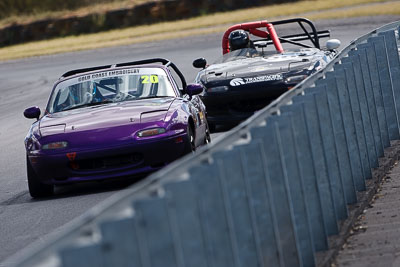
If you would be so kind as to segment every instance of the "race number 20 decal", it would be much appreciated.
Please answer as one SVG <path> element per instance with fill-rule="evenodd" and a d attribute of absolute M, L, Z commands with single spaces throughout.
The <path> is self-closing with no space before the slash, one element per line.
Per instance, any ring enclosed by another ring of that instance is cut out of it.
<path fill-rule="evenodd" d="M 142 75 L 141 78 L 143 84 L 154 83 L 158 83 L 159 81 L 158 76 L 156 75 Z"/>

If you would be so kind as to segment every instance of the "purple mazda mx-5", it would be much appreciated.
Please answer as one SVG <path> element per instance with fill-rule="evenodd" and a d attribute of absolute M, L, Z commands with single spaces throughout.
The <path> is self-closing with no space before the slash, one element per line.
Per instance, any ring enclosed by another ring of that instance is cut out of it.
<path fill-rule="evenodd" d="M 210 136 L 206 119 L 205 107 L 197 94 L 203 91 L 202 86 L 197 84 L 186 85 L 185 79 L 175 64 L 165 59 L 158 58 L 126 63 L 75 70 L 67 72 L 56 82 L 49 99 L 44 115 L 40 118 L 41 111 L 37 106 L 24 110 L 25 117 L 38 119 L 32 125 L 25 139 L 27 158 L 27 173 L 29 190 L 32 197 L 42 197 L 52 195 L 55 185 L 94 180 L 99 180 L 140 175 L 157 170 L 185 154 L 195 150 L 198 146 L 210 142 Z M 181 89 L 174 77 L 178 78 Z"/>

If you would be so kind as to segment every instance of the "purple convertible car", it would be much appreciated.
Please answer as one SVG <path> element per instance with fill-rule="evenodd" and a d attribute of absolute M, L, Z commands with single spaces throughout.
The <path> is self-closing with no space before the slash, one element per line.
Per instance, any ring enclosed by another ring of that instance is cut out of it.
<path fill-rule="evenodd" d="M 37 107 L 28 108 L 24 112 L 25 118 L 36 118 L 25 139 L 27 158 L 27 174 L 29 190 L 32 197 L 44 197 L 53 194 L 54 186 L 69 183 L 137 176 L 157 170 L 185 154 L 195 150 L 199 146 L 211 141 L 204 106 L 197 94 L 203 91 L 203 86 L 196 84 L 186 85 L 185 79 L 175 64 L 165 59 L 158 58 L 146 60 L 68 71 L 56 82 L 49 99 L 44 115 L 40 118 L 41 110 Z M 180 89 L 175 78 L 179 81 Z"/>

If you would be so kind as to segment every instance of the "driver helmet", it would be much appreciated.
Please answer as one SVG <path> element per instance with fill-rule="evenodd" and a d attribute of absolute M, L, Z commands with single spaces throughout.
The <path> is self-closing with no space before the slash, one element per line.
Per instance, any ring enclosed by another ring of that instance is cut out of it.
<path fill-rule="evenodd" d="M 250 42 L 250 38 L 248 33 L 246 31 L 242 30 L 235 30 L 230 33 L 228 37 L 230 51 L 238 50 L 239 49 L 248 48 L 251 46 Z"/>

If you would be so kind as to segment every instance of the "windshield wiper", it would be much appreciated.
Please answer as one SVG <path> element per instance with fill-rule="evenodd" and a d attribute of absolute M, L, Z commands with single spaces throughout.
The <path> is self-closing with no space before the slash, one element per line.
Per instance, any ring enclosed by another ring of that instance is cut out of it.
<path fill-rule="evenodd" d="M 105 101 L 96 102 L 92 102 L 79 105 L 74 106 L 70 108 L 64 109 L 63 111 L 75 109 L 85 107 L 100 105 L 109 103 L 113 103 L 113 101 L 111 100 L 103 100 Z"/>

